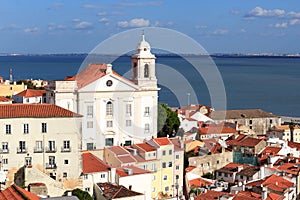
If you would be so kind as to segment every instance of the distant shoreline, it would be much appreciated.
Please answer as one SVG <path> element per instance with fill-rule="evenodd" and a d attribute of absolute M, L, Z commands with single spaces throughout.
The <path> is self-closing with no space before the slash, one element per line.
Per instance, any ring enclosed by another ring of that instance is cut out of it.
<path fill-rule="evenodd" d="M 180 56 L 185 57 L 205 57 L 209 56 L 213 58 L 300 58 L 300 54 L 223 54 L 219 53 L 215 54 L 182 54 L 176 55 L 178 54 L 164 53 L 155 53 L 156 56 L 167 57 L 176 57 Z M 54 56 L 52 57 L 72 56 L 76 56 L 85 57 L 89 55 L 93 55 L 93 54 L 81 53 L 51 54 L 18 54 L 0 53 L 0 57 L 19 57 L 23 56 L 36 57 L 45 56 L 49 57 Z M 111 57 L 120 56 L 124 57 L 129 56 L 131 56 L 131 54 L 118 55 L 114 55 L 110 54 L 111 55 L 105 54 L 94 54 L 96 56 L 113 56 Z"/>

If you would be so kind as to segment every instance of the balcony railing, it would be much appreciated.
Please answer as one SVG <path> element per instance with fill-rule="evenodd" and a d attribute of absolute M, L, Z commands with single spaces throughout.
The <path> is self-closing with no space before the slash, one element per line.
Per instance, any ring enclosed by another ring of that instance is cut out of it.
<path fill-rule="evenodd" d="M 71 152 L 71 147 L 65 148 L 66 147 L 61 147 L 61 152 Z"/>
<path fill-rule="evenodd" d="M 34 147 L 34 153 L 42 153 L 43 152 L 43 148 L 41 147 Z"/>
<path fill-rule="evenodd" d="M 57 167 L 56 163 L 46 163 L 46 169 L 56 169 Z"/>
<path fill-rule="evenodd" d="M 53 153 L 57 152 L 57 148 L 55 147 L 51 147 L 53 148 L 46 147 L 46 153 Z"/>
<path fill-rule="evenodd" d="M 27 153 L 27 148 L 19 148 L 18 146 L 17 151 L 17 153 Z"/>
<path fill-rule="evenodd" d="M 8 148 L 6 149 L 0 149 L 0 153 L 3 154 L 9 153 L 9 149 Z"/>

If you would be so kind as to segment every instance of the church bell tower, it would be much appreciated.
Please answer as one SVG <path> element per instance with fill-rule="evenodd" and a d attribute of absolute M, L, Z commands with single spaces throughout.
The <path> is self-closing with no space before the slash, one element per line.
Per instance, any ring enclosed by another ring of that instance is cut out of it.
<path fill-rule="evenodd" d="M 145 36 L 143 32 L 142 36 L 142 40 L 138 43 L 136 50 L 136 54 L 132 55 L 132 69 L 131 80 L 139 86 L 145 89 L 157 89 L 157 80 L 155 74 L 155 61 L 156 57 L 151 52 L 151 48 L 150 44 L 146 41 L 145 40 Z"/>

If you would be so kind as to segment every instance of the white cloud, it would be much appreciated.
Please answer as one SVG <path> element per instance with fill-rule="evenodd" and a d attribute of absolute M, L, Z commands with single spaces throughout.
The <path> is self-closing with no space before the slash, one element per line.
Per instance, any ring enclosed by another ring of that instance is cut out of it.
<path fill-rule="evenodd" d="M 198 25 L 194 27 L 197 29 L 204 29 L 209 28 L 205 25 Z"/>
<path fill-rule="evenodd" d="M 68 28 L 64 25 L 56 25 L 55 23 L 51 23 L 49 24 L 48 25 L 48 30 L 52 31 L 59 30 L 64 30 Z"/>
<path fill-rule="evenodd" d="M 97 21 L 99 22 L 108 22 L 110 20 L 107 18 L 102 18 Z"/>
<path fill-rule="evenodd" d="M 300 20 L 298 19 L 293 19 L 289 21 L 289 24 L 292 25 L 300 24 Z"/>
<path fill-rule="evenodd" d="M 246 17 L 283 17 L 285 15 L 285 11 L 283 10 L 277 9 L 271 10 L 267 10 L 260 7 L 255 7 L 255 8 L 248 12 L 245 16 Z"/>
<path fill-rule="evenodd" d="M 6 30 L 10 31 L 19 29 L 21 28 L 17 25 L 15 24 L 11 24 L 9 25 L 8 25 L 0 27 L 0 31 L 6 31 Z"/>
<path fill-rule="evenodd" d="M 78 22 L 82 21 L 78 18 L 74 18 L 76 19 L 72 19 L 72 22 Z"/>
<path fill-rule="evenodd" d="M 105 16 L 109 14 L 106 12 L 100 12 L 96 14 L 99 16 Z"/>
<path fill-rule="evenodd" d="M 218 29 L 214 31 L 211 33 L 214 35 L 224 35 L 228 33 L 229 31 L 226 29 Z"/>
<path fill-rule="evenodd" d="M 241 34 L 242 33 L 246 33 L 247 31 L 244 29 L 240 29 Z"/>
<path fill-rule="evenodd" d="M 102 9 L 105 7 L 101 6 L 88 4 L 86 4 L 82 6 L 83 8 L 88 9 Z"/>
<path fill-rule="evenodd" d="M 169 21 L 171 22 L 162 23 L 164 22 L 155 21 L 152 25 L 152 26 L 157 27 L 169 27 L 174 25 L 174 22 Z"/>
<path fill-rule="evenodd" d="M 236 15 L 240 14 L 240 11 L 238 10 L 231 10 L 230 13 L 234 15 Z"/>
<path fill-rule="evenodd" d="M 93 28 L 93 24 L 89 22 L 85 21 L 81 21 L 83 22 L 80 22 L 74 26 L 74 29 L 81 30 L 92 29 Z"/>
<path fill-rule="evenodd" d="M 278 28 L 287 28 L 288 27 L 288 23 L 286 22 L 282 22 L 284 23 L 277 23 L 273 25 L 271 25 L 271 27 Z"/>
<path fill-rule="evenodd" d="M 38 27 L 35 27 L 31 28 L 25 28 L 24 31 L 26 33 L 31 33 L 39 31 L 39 28 Z"/>
<path fill-rule="evenodd" d="M 142 18 L 135 18 L 133 19 L 129 20 L 131 21 L 119 21 L 117 24 L 118 26 L 122 28 L 133 27 L 146 27 L 150 25 L 150 21 L 148 20 L 146 20 Z"/>

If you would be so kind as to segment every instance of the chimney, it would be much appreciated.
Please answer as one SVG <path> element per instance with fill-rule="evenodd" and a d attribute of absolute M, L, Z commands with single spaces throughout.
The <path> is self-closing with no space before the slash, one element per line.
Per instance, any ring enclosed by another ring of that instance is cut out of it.
<path fill-rule="evenodd" d="M 107 74 L 111 74 L 112 72 L 112 65 L 111 64 L 107 64 L 106 73 Z"/>

